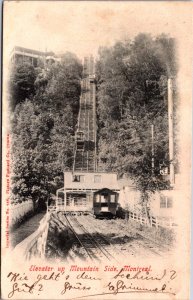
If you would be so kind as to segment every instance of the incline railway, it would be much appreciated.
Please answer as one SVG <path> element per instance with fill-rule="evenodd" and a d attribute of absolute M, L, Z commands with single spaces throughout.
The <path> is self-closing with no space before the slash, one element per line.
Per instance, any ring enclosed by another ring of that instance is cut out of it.
<path fill-rule="evenodd" d="M 70 239 L 74 238 L 73 239 L 73 245 L 80 250 L 84 257 L 94 261 L 114 261 L 118 262 L 115 257 L 120 256 L 120 250 L 115 247 L 116 246 L 111 243 L 110 239 L 100 232 L 96 230 L 95 226 L 92 226 L 90 221 L 91 215 L 83 216 L 78 216 L 71 213 L 66 214 L 60 211 L 55 214 L 54 222 L 58 220 L 63 229 L 68 228 L 71 232 L 72 235 Z"/>
<path fill-rule="evenodd" d="M 47 207 L 47 214 L 44 221 L 37 231 L 35 239 L 31 240 L 26 243 L 25 253 L 30 257 L 39 252 L 41 256 L 45 254 L 46 244 L 50 246 L 47 247 L 48 258 L 52 256 L 73 259 L 77 256 L 82 259 L 90 259 L 93 261 L 117 261 L 116 257 L 121 261 L 126 256 L 136 256 L 136 254 L 143 256 L 147 251 L 151 255 L 161 255 L 166 250 L 163 246 L 163 242 L 157 243 L 145 235 L 140 229 L 138 230 L 133 226 L 131 222 L 125 222 L 121 219 L 124 215 L 120 206 L 120 188 L 116 172 L 111 172 L 99 171 L 100 167 L 100 160 L 97 165 L 96 146 L 96 85 L 94 71 L 94 60 L 90 57 L 84 64 L 83 78 L 81 82 L 81 89 L 80 106 L 75 140 L 73 169 L 64 171 L 64 186 L 57 190 L 56 203 Z M 23 245 L 18 251 L 22 251 Z"/>
<path fill-rule="evenodd" d="M 92 260 L 102 261 L 103 260 L 115 260 L 114 256 L 110 253 L 109 246 L 111 246 L 110 242 L 102 235 L 98 233 L 94 234 L 92 234 L 87 230 L 86 226 L 81 223 L 75 216 L 64 216 L 67 224 L 74 234 L 79 244 L 85 251 L 88 257 Z"/>
<path fill-rule="evenodd" d="M 96 140 L 96 84 L 94 59 L 92 56 L 84 58 L 83 71 L 83 76 L 81 82 L 81 92 L 77 128 L 75 133 L 74 154 L 73 165 L 72 170 L 66 170 L 64 173 L 64 187 L 57 190 L 57 197 L 56 210 L 59 211 L 83 213 L 88 212 L 92 213 L 97 217 L 116 217 L 119 204 L 119 187 L 116 173 L 99 170 L 96 152 L 97 145 Z"/>
<path fill-rule="evenodd" d="M 95 92 L 96 88 L 94 70 L 94 61 L 93 57 L 85 58 L 83 73 L 83 78 L 81 81 L 81 87 L 80 106 L 78 118 L 78 122 L 76 134 L 75 139 L 75 147 L 74 156 L 73 171 L 96 171 L 96 126 L 95 113 L 96 115 L 95 98 L 96 97 Z"/>

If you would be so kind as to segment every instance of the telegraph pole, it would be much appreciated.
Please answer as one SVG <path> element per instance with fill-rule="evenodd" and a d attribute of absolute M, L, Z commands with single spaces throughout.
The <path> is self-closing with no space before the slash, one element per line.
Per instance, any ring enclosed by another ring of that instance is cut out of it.
<path fill-rule="evenodd" d="M 154 169 L 155 165 L 154 156 L 154 126 L 152 123 L 151 128 L 151 133 L 152 147 L 152 177 L 154 174 Z"/>
<path fill-rule="evenodd" d="M 170 184 L 173 185 L 174 185 L 175 180 L 174 169 L 174 145 L 173 124 L 173 97 L 172 84 L 172 80 L 170 77 L 168 80 L 168 117 L 169 135 L 169 153 L 170 169 L 169 167 L 170 173 Z"/>

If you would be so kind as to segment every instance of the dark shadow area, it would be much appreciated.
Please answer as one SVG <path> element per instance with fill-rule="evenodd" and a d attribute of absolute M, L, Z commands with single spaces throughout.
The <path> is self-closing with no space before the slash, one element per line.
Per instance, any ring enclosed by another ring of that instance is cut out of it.
<path fill-rule="evenodd" d="M 94 151 L 95 147 L 95 143 L 92 141 L 91 140 L 83 142 L 85 143 L 85 147 L 84 145 L 85 149 L 84 147 L 85 151 Z"/>
<path fill-rule="evenodd" d="M 18 244 L 24 240 L 26 238 L 37 230 L 39 226 L 39 224 L 42 218 L 44 217 L 45 213 L 46 212 L 41 212 L 34 215 L 32 216 L 26 220 L 21 223 L 19 227 L 12 230 L 11 235 L 11 244 L 13 248 Z"/>

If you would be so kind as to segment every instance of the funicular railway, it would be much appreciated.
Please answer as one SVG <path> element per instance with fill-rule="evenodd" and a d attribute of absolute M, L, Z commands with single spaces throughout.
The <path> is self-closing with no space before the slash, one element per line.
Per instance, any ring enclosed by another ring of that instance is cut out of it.
<path fill-rule="evenodd" d="M 96 93 L 96 88 L 94 70 L 94 61 L 93 56 L 89 58 L 85 58 L 84 62 L 83 71 L 83 78 L 81 81 L 81 86 L 80 107 L 79 111 L 77 129 L 75 139 L 75 146 L 73 168 L 73 174 L 78 171 L 88 172 L 92 172 L 96 171 L 96 119 L 95 121 L 96 107 L 95 101 Z M 92 208 L 88 204 L 89 200 L 88 194 L 83 191 L 75 191 L 74 189 L 73 193 L 66 193 L 66 205 L 65 210 L 70 211 L 81 211 L 81 212 Z M 80 176 L 73 175 L 73 182 L 79 182 L 81 177 Z"/>
<path fill-rule="evenodd" d="M 118 206 L 119 190 L 116 173 L 102 172 L 97 170 L 96 147 L 96 88 L 94 64 L 94 60 L 92 56 L 84 59 L 83 72 L 83 77 L 81 81 L 81 86 L 80 105 L 75 140 L 73 170 L 64 173 L 64 188 L 57 191 L 57 210 L 66 212 L 64 214 L 76 214 L 89 213 L 94 214 L 98 217 L 101 213 L 107 215 L 116 216 L 116 211 Z M 97 192 L 97 198 L 95 196 Z"/>
<path fill-rule="evenodd" d="M 120 251 L 124 250 L 121 243 L 125 244 L 125 239 L 118 237 L 120 244 L 120 248 L 116 243 L 117 238 L 111 238 L 111 234 L 106 234 L 104 226 L 98 226 L 99 222 L 97 219 L 102 215 L 115 217 L 119 203 L 119 194 L 120 190 L 117 178 L 117 174 L 112 172 L 102 172 L 97 170 L 96 157 L 96 121 L 95 117 L 96 113 L 95 94 L 96 89 L 94 71 L 94 62 L 92 58 L 85 60 L 84 69 L 84 76 L 81 83 L 82 89 L 80 100 L 80 107 L 78 119 L 77 129 L 75 137 L 75 144 L 73 170 L 64 173 L 64 188 L 57 190 L 57 199 L 53 214 L 49 214 L 49 208 L 45 217 L 36 234 L 31 237 L 24 248 L 22 244 L 18 249 L 21 253 L 22 248 L 29 258 L 40 253 L 40 257 L 45 254 L 47 234 L 48 234 L 49 222 L 53 221 L 55 235 L 57 226 L 61 229 L 70 229 L 74 236 L 74 244 L 77 254 L 77 247 L 80 247 L 85 253 L 85 257 L 92 260 L 103 261 L 112 260 L 117 261 L 115 257 L 120 256 Z M 84 216 L 82 215 L 88 213 L 93 215 Z M 134 249 L 133 253 L 137 252 L 135 248 Z M 94 214 L 96 219 L 92 218 Z"/>
<path fill-rule="evenodd" d="M 88 258 L 96 260 L 109 260 L 114 259 L 114 253 L 115 249 L 108 238 L 94 228 L 91 229 L 91 224 L 90 220 L 93 220 L 93 215 L 97 218 L 103 215 L 116 217 L 116 211 L 118 206 L 119 190 L 116 173 L 98 171 L 97 167 L 96 150 L 96 87 L 94 68 L 94 59 L 92 57 L 84 59 L 83 74 L 83 78 L 81 81 L 81 88 L 80 105 L 76 132 L 75 137 L 74 158 L 72 171 L 64 171 L 64 188 L 57 191 L 57 204 L 56 206 L 57 214 L 60 214 L 63 221 L 71 230 L 75 237 L 77 244 L 85 251 Z"/>
<path fill-rule="evenodd" d="M 81 86 L 80 107 L 78 119 L 78 123 L 75 140 L 75 149 L 74 158 L 73 171 L 96 171 L 96 119 L 95 121 L 96 107 L 95 100 L 96 94 L 96 90 L 94 70 L 94 61 L 92 57 L 90 59 L 86 58 L 84 63 L 83 78 L 81 82 Z"/>
<path fill-rule="evenodd" d="M 94 63 L 94 59 L 91 55 L 91 57 L 85 57 L 83 67 L 83 77 L 81 81 L 81 90 L 79 110 L 76 134 L 75 135 L 75 143 L 74 152 L 73 169 L 70 175 L 70 180 L 73 184 L 72 188 L 68 189 L 68 184 L 66 181 L 64 184 L 64 188 L 58 191 L 58 198 L 57 205 L 59 210 L 70 211 L 80 211 L 91 210 L 90 197 L 87 188 L 85 192 L 85 190 L 81 188 L 76 189 L 77 186 L 82 184 L 83 177 L 82 173 L 95 172 L 97 168 L 96 163 L 96 121 L 95 117 L 96 113 L 96 89 Z M 65 174 L 65 176 L 68 180 L 68 174 Z"/>

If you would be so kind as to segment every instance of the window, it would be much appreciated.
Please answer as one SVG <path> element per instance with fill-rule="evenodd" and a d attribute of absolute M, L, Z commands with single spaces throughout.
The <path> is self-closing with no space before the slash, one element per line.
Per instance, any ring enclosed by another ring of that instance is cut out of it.
<path fill-rule="evenodd" d="M 97 194 L 95 200 L 98 204 L 100 201 L 100 196 L 101 195 Z"/>
<path fill-rule="evenodd" d="M 162 196 L 160 198 L 160 208 L 166 208 L 166 197 Z"/>
<path fill-rule="evenodd" d="M 173 204 L 173 202 L 172 198 L 167 196 L 161 195 L 160 200 L 160 208 L 172 208 Z"/>
<path fill-rule="evenodd" d="M 94 182 L 96 183 L 100 183 L 101 181 L 101 175 L 94 175 Z"/>
<path fill-rule="evenodd" d="M 105 203 L 108 202 L 108 194 L 102 194 L 101 197 L 101 203 Z"/>
<path fill-rule="evenodd" d="M 173 199 L 169 198 L 167 200 L 167 208 L 171 208 L 173 205 L 172 200 Z"/>
<path fill-rule="evenodd" d="M 74 175 L 73 178 L 73 182 L 84 182 L 84 175 Z"/>
<path fill-rule="evenodd" d="M 73 178 L 73 182 L 80 182 L 80 176 L 78 175 L 74 175 Z"/>
<path fill-rule="evenodd" d="M 84 175 L 80 175 L 79 178 L 80 176 L 80 182 L 84 182 Z"/>
<path fill-rule="evenodd" d="M 115 198 L 116 200 L 115 195 L 111 195 L 110 198 L 111 203 L 115 203 Z"/>

